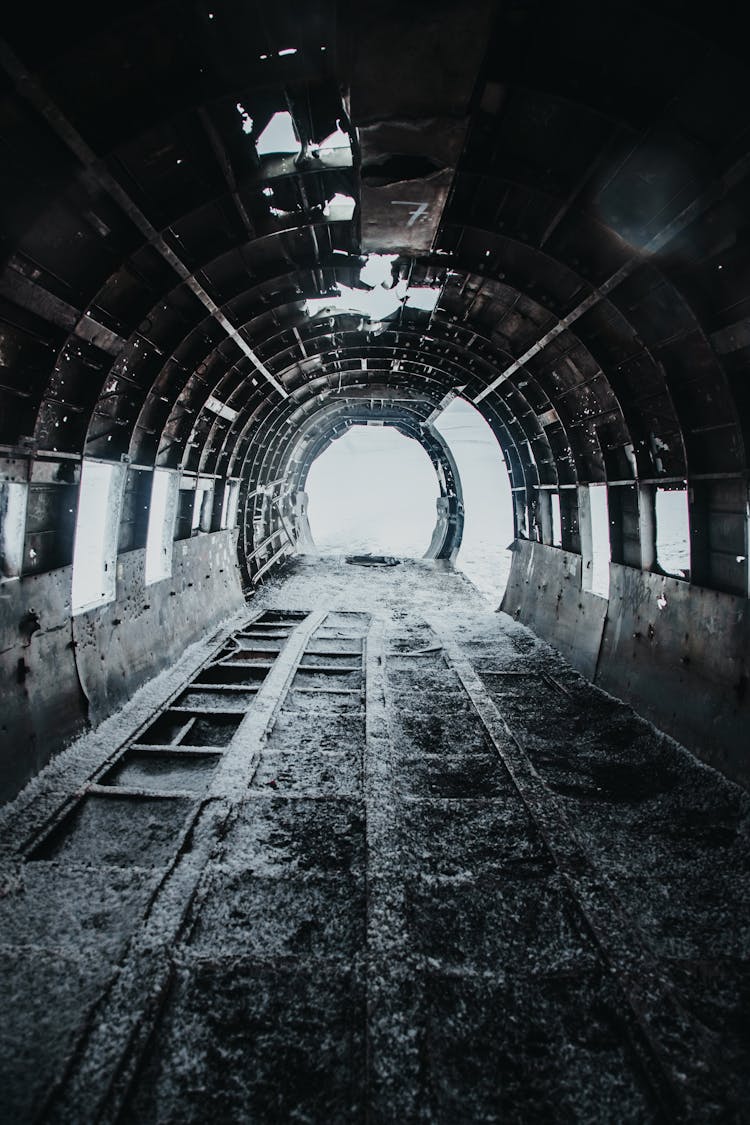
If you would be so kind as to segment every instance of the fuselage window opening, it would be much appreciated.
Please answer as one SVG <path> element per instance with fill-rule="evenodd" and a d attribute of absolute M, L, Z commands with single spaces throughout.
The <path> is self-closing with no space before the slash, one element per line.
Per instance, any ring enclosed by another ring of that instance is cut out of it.
<path fill-rule="evenodd" d="M 603 484 L 591 484 L 589 488 L 589 494 L 591 529 L 591 567 L 588 587 L 591 593 L 604 598 L 609 598 L 609 569 L 611 557 L 607 487 Z"/>
<path fill-rule="evenodd" d="M 685 487 L 670 489 L 657 486 L 655 498 L 656 538 L 656 557 L 659 568 L 666 573 L 680 579 L 689 578 L 690 570 L 689 515 L 687 491 Z"/>
<path fill-rule="evenodd" d="M 74 614 L 113 600 L 116 594 L 116 561 L 121 496 L 126 468 L 124 465 L 84 460 L 82 464 L 73 558 L 72 593 L 72 608 Z"/>
<path fill-rule="evenodd" d="M 179 494 L 179 475 L 165 470 L 155 469 L 153 475 L 146 552 L 145 580 L 147 585 L 154 583 L 170 576 L 172 571 L 173 533 Z"/>
<path fill-rule="evenodd" d="M 557 491 L 551 493 L 552 531 L 552 545 L 559 548 L 562 546 L 562 527 L 561 514 L 560 495 Z"/>

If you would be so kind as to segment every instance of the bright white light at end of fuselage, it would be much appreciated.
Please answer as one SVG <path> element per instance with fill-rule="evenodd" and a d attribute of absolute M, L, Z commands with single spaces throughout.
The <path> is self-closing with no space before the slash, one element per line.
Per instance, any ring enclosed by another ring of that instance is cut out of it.
<path fill-rule="evenodd" d="M 324 554 L 385 554 L 400 557 L 422 557 L 429 546 L 436 520 L 436 502 L 439 490 L 434 469 L 425 451 L 415 440 L 406 437 L 390 426 L 371 426 L 355 425 L 331 444 L 311 466 L 307 482 L 310 524 L 317 551 Z"/>

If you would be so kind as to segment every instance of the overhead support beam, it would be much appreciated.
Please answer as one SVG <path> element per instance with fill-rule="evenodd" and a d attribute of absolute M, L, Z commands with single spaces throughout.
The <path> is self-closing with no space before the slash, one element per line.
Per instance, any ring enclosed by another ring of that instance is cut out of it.
<path fill-rule="evenodd" d="M 706 191 L 699 196 L 682 211 L 601 285 L 595 289 L 571 311 L 503 371 L 473 399 L 475 405 L 480 402 L 550 344 L 556 338 L 624 281 L 651 255 L 658 253 L 675 237 L 688 227 L 694 220 L 717 202 L 730 190 L 744 179 L 750 171 L 750 155 L 745 155 Z"/>
<path fill-rule="evenodd" d="M 11 257 L 6 271 L 0 279 L 0 296 L 5 297 L 15 305 L 43 318 L 47 322 L 85 341 L 115 357 L 119 355 L 126 343 L 124 339 L 90 316 L 53 294 L 18 270 L 16 261 Z"/>
<path fill-rule="evenodd" d="M 587 166 L 569 193 L 548 224 L 540 241 L 540 249 L 543 247 L 566 216 L 586 186 L 600 169 L 609 168 L 611 177 L 623 166 L 632 154 L 636 146 L 632 145 L 620 157 L 615 168 L 611 169 L 611 160 L 619 144 L 620 146 L 626 132 L 622 126 L 617 126 L 601 150 Z"/>
<path fill-rule="evenodd" d="M 31 104 L 84 167 L 88 176 L 116 202 L 145 238 L 157 251 L 201 302 L 210 314 L 250 361 L 256 369 L 283 398 L 287 398 L 287 392 L 225 315 L 181 259 L 167 243 L 56 104 L 6 44 L 0 39 L 0 64 L 14 83 L 18 94 Z"/>
<path fill-rule="evenodd" d="M 424 424 L 432 427 L 439 417 L 456 397 L 458 397 L 459 390 L 450 390 L 443 398 L 426 419 Z"/>
<path fill-rule="evenodd" d="M 238 213 L 251 240 L 255 235 L 254 228 L 240 195 L 231 162 L 223 142 L 207 111 L 203 106 L 197 111 L 228 187 Z"/>

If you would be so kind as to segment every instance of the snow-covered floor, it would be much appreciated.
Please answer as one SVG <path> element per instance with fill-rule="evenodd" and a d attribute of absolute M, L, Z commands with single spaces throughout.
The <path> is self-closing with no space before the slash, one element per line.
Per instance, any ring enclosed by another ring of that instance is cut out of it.
<path fill-rule="evenodd" d="M 750 853 L 747 796 L 581 677 L 526 629 L 492 610 L 470 582 L 447 565 L 412 559 L 382 570 L 299 556 L 250 602 L 247 615 L 193 649 L 114 718 L 57 758 L 0 817 L 0 974 L 6 999 L 0 1039 L 3 1119 L 10 1121 L 242 1122 L 741 1121 L 750 1094 L 747 1001 L 750 991 Z"/>

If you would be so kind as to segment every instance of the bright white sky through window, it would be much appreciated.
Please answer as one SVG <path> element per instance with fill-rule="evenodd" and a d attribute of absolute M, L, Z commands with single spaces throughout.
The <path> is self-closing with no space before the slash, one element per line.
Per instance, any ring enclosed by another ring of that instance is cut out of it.
<path fill-rule="evenodd" d="M 447 442 L 456 462 L 463 486 L 465 515 L 464 536 L 456 564 L 495 606 L 499 605 L 506 586 L 512 556 L 508 548 L 514 536 L 510 483 L 503 456 L 493 432 L 478 410 L 464 399 L 456 398 L 437 419 L 436 426 Z"/>
<path fill-rule="evenodd" d="M 73 564 L 72 595 L 73 612 L 78 613 L 93 606 L 112 599 L 115 595 L 114 556 L 116 552 L 116 527 L 120 509 L 116 502 L 115 491 L 123 471 L 120 465 L 83 460 L 77 517 Z"/>
<path fill-rule="evenodd" d="M 689 519 L 687 494 L 686 489 L 667 490 L 662 488 L 657 488 L 655 498 L 656 514 L 657 558 L 659 564 L 665 571 L 678 577 L 682 577 L 689 572 L 690 563 L 689 542 Z"/>
<path fill-rule="evenodd" d="M 436 502 L 439 492 L 437 477 L 428 456 L 418 442 L 401 434 L 393 427 L 354 426 L 332 443 L 311 466 L 307 482 L 310 527 L 318 551 L 325 554 L 383 554 L 401 557 L 421 557 L 428 549 L 436 520 Z"/>
<path fill-rule="evenodd" d="M 605 598 L 609 598 L 609 576 L 610 554 L 609 524 L 607 490 L 604 484 L 589 485 L 593 557 L 592 561 L 591 592 Z"/>
<path fill-rule="evenodd" d="M 337 125 L 336 129 L 320 143 L 320 151 L 324 153 L 326 152 L 350 148 L 350 137 Z"/>
<path fill-rule="evenodd" d="M 289 154 L 298 152 L 301 147 L 295 134 L 291 114 L 285 110 L 275 113 L 257 140 L 257 151 L 259 156 L 278 154 Z"/>
<path fill-rule="evenodd" d="M 305 306 L 307 314 L 311 317 L 339 312 L 351 312 L 360 313 L 371 321 L 376 322 L 392 315 L 404 305 L 411 308 L 433 311 L 439 298 L 441 286 L 408 286 L 407 281 L 402 279 L 393 286 L 391 267 L 398 255 L 371 254 L 360 273 L 360 280 L 371 289 L 351 288 L 339 282 L 337 286 L 338 295 L 308 299 Z M 333 210 L 337 200 L 344 201 L 346 197 L 334 196 L 329 207 Z M 352 210 L 355 203 L 351 199 Z"/>
<path fill-rule="evenodd" d="M 170 510 L 170 491 L 173 499 L 177 484 L 176 475 L 163 470 L 154 470 L 149 514 L 145 566 L 145 581 L 147 585 L 167 577 L 171 572 L 173 542 L 172 537 L 174 512 Z"/>

